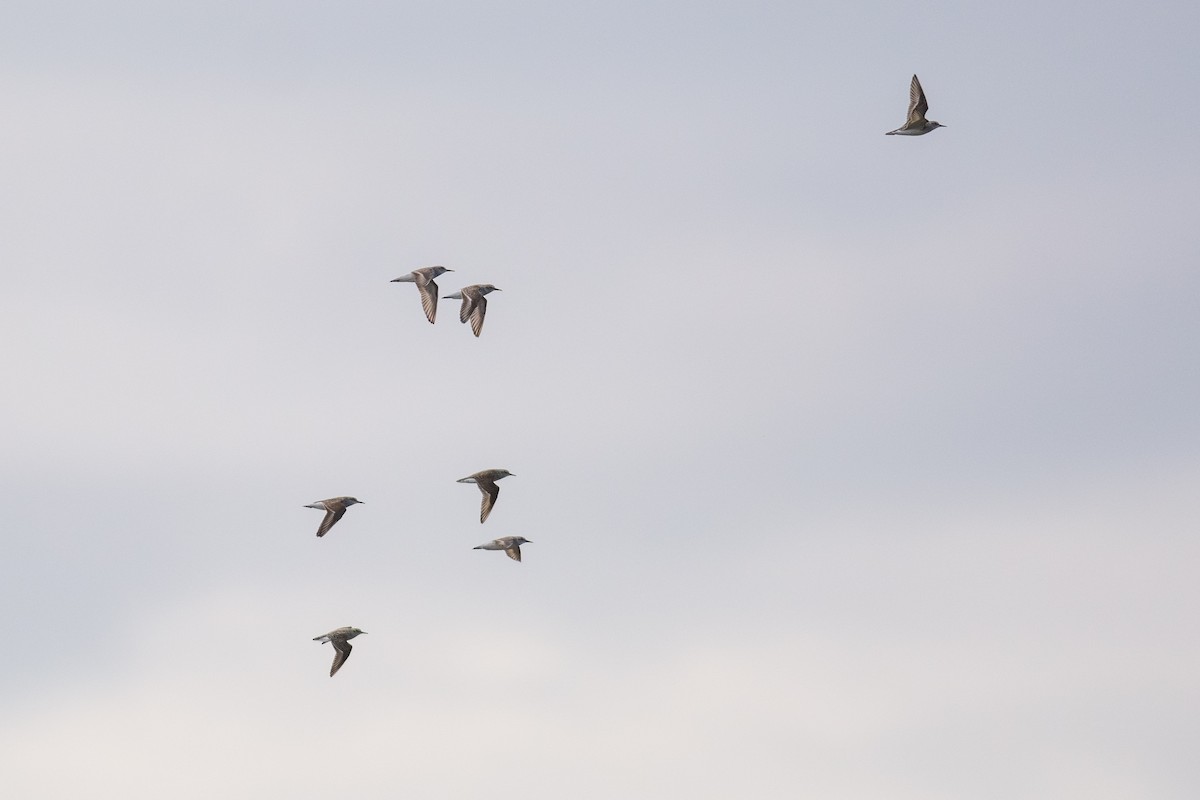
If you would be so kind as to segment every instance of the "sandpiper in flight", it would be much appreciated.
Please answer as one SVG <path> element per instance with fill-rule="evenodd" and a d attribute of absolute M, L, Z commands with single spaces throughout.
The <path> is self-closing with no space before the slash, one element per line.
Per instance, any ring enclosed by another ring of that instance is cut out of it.
<path fill-rule="evenodd" d="M 914 73 L 910 88 L 910 101 L 907 122 L 899 128 L 889 132 L 885 135 L 896 135 L 915 136 L 925 134 L 939 127 L 947 127 L 938 122 L 927 120 L 925 115 L 928 110 L 928 103 L 918 78 Z"/>
<path fill-rule="evenodd" d="M 500 492 L 496 482 L 505 477 L 514 475 L 506 469 L 491 469 L 478 472 L 455 482 L 477 484 L 483 496 L 481 504 L 480 522 L 483 523 L 487 518 Z"/>
<path fill-rule="evenodd" d="M 509 557 L 519 562 L 522 560 L 521 557 L 520 545 L 527 543 L 533 543 L 523 537 L 517 536 L 508 536 L 496 539 L 488 543 L 478 546 L 472 549 L 497 550 L 504 550 Z"/>
<path fill-rule="evenodd" d="M 315 536 L 323 537 L 330 529 L 345 513 L 348 506 L 363 503 L 354 497 L 341 496 L 308 504 L 304 507 L 326 511 L 326 514 Z"/>
<path fill-rule="evenodd" d="M 481 331 L 487 306 L 487 302 L 484 296 L 493 291 L 501 291 L 492 284 L 478 284 L 464 287 L 458 292 L 446 295 L 444 299 L 461 299 L 460 322 L 466 323 L 470 318 L 471 328 L 476 337 L 480 336 Z"/>
<path fill-rule="evenodd" d="M 330 678 L 338 671 L 348 658 L 352 650 L 348 640 L 366 632 L 354 627 L 347 626 L 336 629 L 313 639 L 322 643 L 330 642 L 336 651 L 330 672 Z"/>
<path fill-rule="evenodd" d="M 414 282 L 419 290 L 422 306 L 427 318 L 431 324 L 435 322 L 437 304 L 438 300 L 438 287 L 434 279 L 445 273 L 453 270 L 440 266 L 432 266 L 415 270 L 406 275 L 392 280 L 391 282 Z"/>

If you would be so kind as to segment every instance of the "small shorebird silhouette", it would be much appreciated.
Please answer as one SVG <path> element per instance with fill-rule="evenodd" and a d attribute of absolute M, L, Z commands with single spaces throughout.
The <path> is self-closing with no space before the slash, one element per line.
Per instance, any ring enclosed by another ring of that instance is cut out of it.
<path fill-rule="evenodd" d="M 353 649 L 348 640 L 366 632 L 354 627 L 347 626 L 336 629 L 313 639 L 322 643 L 331 643 L 336 651 L 330 672 L 330 678 L 334 675 L 346 661 Z"/>
<path fill-rule="evenodd" d="M 461 299 L 460 322 L 466 323 L 470 319 L 471 328 L 476 338 L 480 335 L 487 307 L 485 295 L 493 291 L 502 291 L 492 284 L 477 284 L 464 287 L 458 292 L 446 295 L 443 299 Z"/>
<path fill-rule="evenodd" d="M 363 503 L 354 497 L 342 496 L 307 504 L 303 507 L 324 510 L 326 514 L 316 534 L 317 537 L 323 537 L 330 529 L 345 513 L 348 506 Z"/>
<path fill-rule="evenodd" d="M 415 270 L 389 282 L 414 282 L 418 288 L 423 309 L 429 322 L 434 323 L 435 321 L 438 298 L 438 287 L 434 279 L 447 272 L 454 271 L 443 266 L 432 266 Z"/>
<path fill-rule="evenodd" d="M 910 101 L 907 121 L 903 126 L 887 133 L 886 135 L 901 135 L 912 136 L 923 135 L 939 127 L 947 127 L 940 123 L 926 119 L 926 114 L 928 110 L 928 103 L 918 78 L 914 73 L 910 87 Z"/>
<path fill-rule="evenodd" d="M 455 482 L 477 484 L 483 496 L 481 504 L 480 522 L 483 523 L 487 519 L 498 496 L 499 492 L 497 481 L 513 474 L 505 469 L 488 469 L 473 474 Z"/>
<path fill-rule="evenodd" d="M 473 549 L 494 550 L 504 550 L 510 558 L 519 562 L 522 560 L 521 556 L 520 545 L 527 543 L 533 543 L 523 537 L 517 536 L 506 536 L 494 540 L 490 542 L 473 548 Z"/>

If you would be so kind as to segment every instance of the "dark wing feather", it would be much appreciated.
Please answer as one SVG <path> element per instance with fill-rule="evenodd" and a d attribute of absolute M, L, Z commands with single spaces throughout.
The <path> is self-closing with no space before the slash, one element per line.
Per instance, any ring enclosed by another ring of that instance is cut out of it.
<path fill-rule="evenodd" d="M 481 511 L 480 520 L 481 524 L 488 518 L 499 493 L 497 482 L 480 478 L 477 482 L 483 496 L 481 504 Z"/>
<path fill-rule="evenodd" d="M 908 117 L 908 125 L 924 122 L 926 118 L 926 113 L 928 110 L 928 104 L 922 87 L 917 76 L 914 74 L 910 88 L 910 103 Z"/>
<path fill-rule="evenodd" d="M 323 537 L 331 528 L 346 512 L 346 506 L 335 508 L 327 508 L 326 514 L 316 534 L 317 537 Z"/>
<path fill-rule="evenodd" d="M 465 323 L 469 317 L 473 307 L 473 299 L 469 293 L 465 291 L 462 294 L 462 303 L 460 309 L 460 322 Z"/>
<path fill-rule="evenodd" d="M 476 337 L 480 336 L 487 305 L 486 297 L 479 295 L 470 316 L 471 329 Z"/>
<path fill-rule="evenodd" d="M 435 321 L 438 299 L 438 286 L 434 280 L 426 278 L 422 280 L 419 276 L 417 281 L 417 285 L 420 295 L 422 306 L 425 314 L 429 322 L 434 323 Z"/>
<path fill-rule="evenodd" d="M 333 639 L 331 642 L 336 651 L 330 673 L 330 678 L 338 671 L 348 658 L 352 650 L 351 644 L 344 639 Z"/>

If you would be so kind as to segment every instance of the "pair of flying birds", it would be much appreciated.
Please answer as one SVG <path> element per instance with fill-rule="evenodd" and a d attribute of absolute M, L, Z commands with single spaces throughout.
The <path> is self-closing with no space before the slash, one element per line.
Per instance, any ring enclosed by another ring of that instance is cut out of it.
<path fill-rule="evenodd" d="M 483 496 L 481 504 L 480 519 L 481 525 L 488 518 L 499 494 L 498 481 L 514 474 L 505 469 L 489 469 L 478 472 L 456 481 L 460 483 L 477 484 Z M 315 535 L 322 538 L 345 513 L 348 507 L 364 502 L 349 496 L 341 496 L 311 503 L 304 507 L 325 511 L 326 513 Z"/>
<path fill-rule="evenodd" d="M 445 299 L 461 299 L 460 322 L 465 323 L 469 320 L 475 337 L 480 336 L 487 306 L 486 295 L 491 292 L 501 290 L 490 284 L 476 284 L 464 287 L 460 291 L 446 295 Z M 417 269 L 390 282 L 411 282 L 416 284 L 425 314 L 430 323 L 435 322 L 438 299 L 438 288 L 435 279 L 445 273 L 454 271 L 443 266 L 433 266 Z"/>

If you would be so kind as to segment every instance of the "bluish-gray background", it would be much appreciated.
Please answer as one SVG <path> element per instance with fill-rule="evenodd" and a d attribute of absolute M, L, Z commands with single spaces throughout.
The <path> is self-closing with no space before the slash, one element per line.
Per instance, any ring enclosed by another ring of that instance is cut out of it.
<path fill-rule="evenodd" d="M 0 593 L 7 647 L 0 668 L 0 764 L 6 792 L 20 798 L 444 798 L 648 800 L 751 798 L 1192 800 L 1198 794 L 1200 407 L 1200 164 L 1196 3 L 305 2 L 10 2 L 0 14 L 0 234 L 4 522 Z M 425 322 L 414 287 L 388 280 L 430 263 L 449 266 L 442 293 L 479 281 L 499 285 L 478 341 L 446 300 L 436 327 Z M 903 122 L 911 74 L 920 74 L 940 130 L 919 139 L 883 136 Z M 512 470 L 489 522 L 478 525 L 479 492 L 453 480 L 490 466 Z M 327 676 L 332 650 L 310 639 L 341 624 L 368 630 L 335 680 Z M 364 499 L 322 540 L 309 502 L 343 493 Z M 532 540 L 521 565 L 471 546 L 516 533 Z"/>

